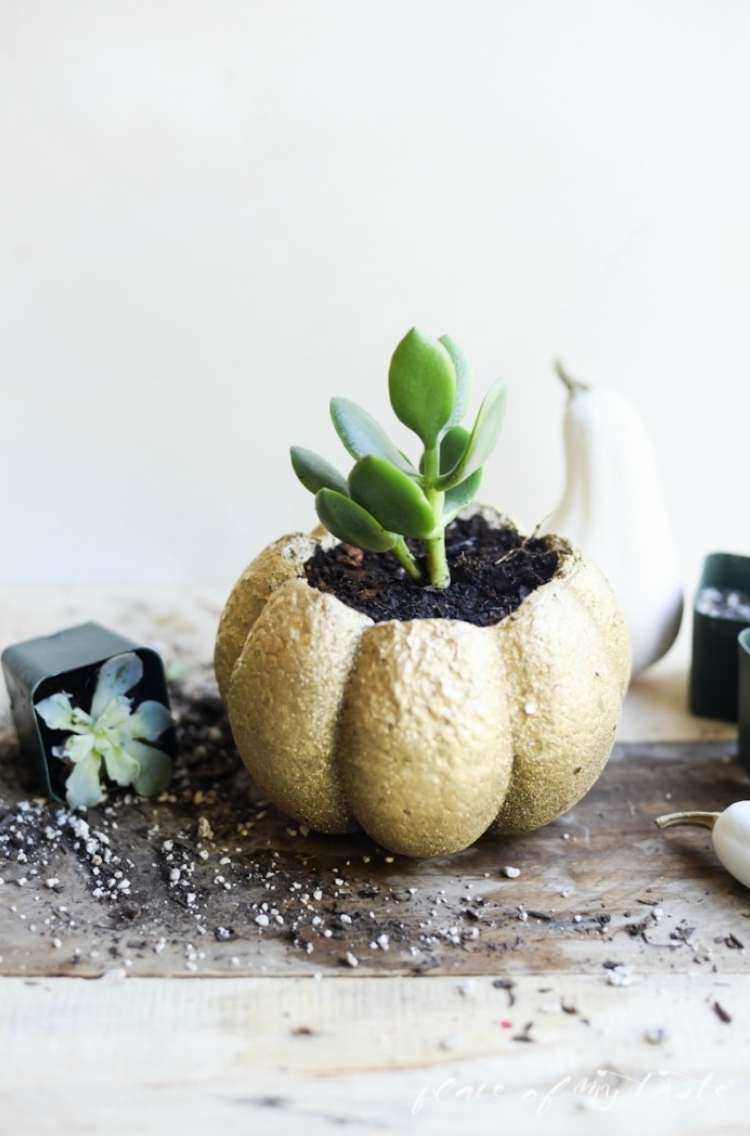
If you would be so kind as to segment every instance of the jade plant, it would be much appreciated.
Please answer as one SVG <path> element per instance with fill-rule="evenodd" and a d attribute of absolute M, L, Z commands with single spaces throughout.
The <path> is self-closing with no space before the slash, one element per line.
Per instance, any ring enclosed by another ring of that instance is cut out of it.
<path fill-rule="evenodd" d="M 470 430 L 461 425 L 469 395 L 470 380 L 468 364 L 458 347 L 448 335 L 435 339 L 412 328 L 398 344 L 389 365 L 389 393 L 391 405 L 398 419 L 417 435 L 424 449 L 416 465 L 396 446 L 369 413 L 347 398 L 332 398 L 330 405 L 331 418 L 338 436 L 355 463 L 346 480 L 330 463 L 312 451 L 296 446 L 291 449 L 292 466 L 301 483 L 315 495 L 316 512 L 323 525 L 339 540 L 372 553 L 392 552 L 412 580 L 439 588 L 449 587 L 450 576 L 445 547 L 445 528 L 476 494 L 481 481 L 482 468 L 497 442 L 506 400 L 506 384 L 497 381 L 487 393 Z M 409 543 L 406 538 L 424 543 L 424 569 Z"/>

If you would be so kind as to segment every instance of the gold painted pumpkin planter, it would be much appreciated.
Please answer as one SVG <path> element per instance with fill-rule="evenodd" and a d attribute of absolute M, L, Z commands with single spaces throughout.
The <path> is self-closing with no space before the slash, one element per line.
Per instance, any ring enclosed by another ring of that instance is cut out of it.
<path fill-rule="evenodd" d="M 392 852 L 421 858 L 465 849 L 488 829 L 497 834 L 524 833 L 548 823 L 574 805 L 596 781 L 610 753 L 630 670 L 630 647 L 621 612 L 605 578 L 582 553 L 557 536 L 547 538 L 559 559 L 552 579 L 529 594 L 519 608 L 496 625 L 481 627 L 458 620 L 434 618 L 379 623 L 307 582 L 304 566 L 319 544 L 335 545 L 335 538 L 318 531 L 281 537 L 252 562 L 232 591 L 221 618 L 215 652 L 216 673 L 239 753 L 263 793 L 289 816 L 323 833 L 343 833 L 359 827 Z M 481 511 L 493 525 L 511 525 L 507 519 L 487 509 Z"/>

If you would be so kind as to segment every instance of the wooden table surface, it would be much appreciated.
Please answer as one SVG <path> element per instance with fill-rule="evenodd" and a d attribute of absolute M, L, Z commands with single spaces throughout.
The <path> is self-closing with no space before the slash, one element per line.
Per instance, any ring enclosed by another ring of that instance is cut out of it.
<path fill-rule="evenodd" d="M 258 800 L 237 762 L 182 770 L 168 799 L 146 804 L 122 800 L 89 816 L 89 834 L 25 791 L 4 701 L 0 701 L 0 982 L 2 1039 L 0 1131 L 29 1132 L 271 1132 L 302 1123 L 307 1131 L 589 1133 L 606 1124 L 610 1132 L 743 1133 L 748 1131 L 750 1028 L 750 894 L 719 869 L 704 830 L 657 831 L 653 816 L 682 807 L 719 808 L 748 794 L 747 775 L 734 761 L 734 731 L 684 713 L 684 650 L 631 689 L 615 754 L 592 794 L 565 818 L 524 839 L 485 841 L 457 856 L 419 863 L 388 856 L 363 837 L 325 838 L 307 834 Z M 161 649 L 183 698 L 213 698 L 205 670 L 220 597 L 209 590 L 82 589 L 0 590 L 0 645 L 92 618 Z M 114 899 L 98 894 L 91 839 L 110 850 L 99 872 L 129 883 Z"/>

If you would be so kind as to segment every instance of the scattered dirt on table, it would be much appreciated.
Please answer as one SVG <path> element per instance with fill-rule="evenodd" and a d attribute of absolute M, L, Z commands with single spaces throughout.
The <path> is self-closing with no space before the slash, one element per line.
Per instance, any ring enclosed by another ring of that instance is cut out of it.
<path fill-rule="evenodd" d="M 489 837 L 456 856 L 420 862 L 391 855 L 362 834 L 327 838 L 291 821 L 259 797 L 236 752 L 210 669 L 198 668 L 170 690 L 178 735 L 178 754 L 170 790 L 151 801 L 114 789 L 107 802 L 83 815 L 30 793 L 14 739 L 6 733 L 0 746 L 0 971 L 20 974 L 185 973 L 318 973 L 325 971 L 502 972 L 506 967 L 569 970 L 571 958 L 591 960 L 590 970 L 628 943 L 628 955 L 658 957 L 668 969 L 684 967 L 684 960 L 713 965 L 717 952 L 742 955 L 748 911 L 745 894 L 730 894 L 733 885 L 711 860 L 705 868 L 727 914 L 712 930 L 712 947 L 701 937 L 710 883 L 699 883 L 695 920 L 675 919 L 662 903 L 673 872 L 684 890 L 685 865 L 676 842 L 667 849 L 658 893 L 634 882 L 630 908 L 615 907 L 594 883 L 613 869 L 612 816 L 634 784 L 646 783 L 655 763 L 646 756 L 615 762 L 588 799 L 566 818 L 526 837 L 501 842 Z M 681 793 L 686 807 L 697 807 L 709 783 L 717 804 L 741 796 L 741 772 L 714 759 L 703 761 L 689 788 L 684 765 L 659 764 L 668 790 Z M 639 836 L 652 818 L 622 810 L 618 815 L 626 830 L 615 843 L 630 839 L 633 881 L 653 873 L 653 854 Z M 615 961 L 612 984 L 627 985 L 632 974 Z M 512 1004 L 513 982 L 502 980 L 497 994 Z"/>
<path fill-rule="evenodd" d="M 186 970 L 247 966 L 251 947 L 256 961 L 266 939 L 282 939 L 294 954 L 308 956 L 311 963 L 353 968 L 396 956 L 417 973 L 440 967 L 445 951 L 469 950 L 480 942 L 483 931 L 508 926 L 509 936 L 487 948 L 499 952 L 518 949 L 524 941 L 517 927 L 529 918 L 523 908 L 487 903 L 468 880 L 458 902 L 449 903 L 445 889 L 428 884 L 413 861 L 405 861 L 415 884 L 393 883 L 397 860 L 362 834 L 343 838 L 323 837 L 288 819 L 258 796 L 234 746 L 213 678 L 206 668 L 170 690 L 179 751 L 170 789 L 154 801 L 112 787 L 108 801 L 82 815 L 43 798 L 17 799 L 26 771 L 14 744 L 0 757 L 0 901 L 35 942 L 43 938 L 65 962 L 83 970 L 138 965 L 143 959 L 167 951 Z"/>

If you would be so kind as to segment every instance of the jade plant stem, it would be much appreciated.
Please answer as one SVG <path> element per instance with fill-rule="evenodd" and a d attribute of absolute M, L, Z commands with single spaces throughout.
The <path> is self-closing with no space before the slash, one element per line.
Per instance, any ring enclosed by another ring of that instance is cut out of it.
<path fill-rule="evenodd" d="M 428 574 L 432 587 L 447 588 L 450 583 L 450 577 L 445 548 L 445 533 L 443 522 L 444 493 L 432 487 L 440 475 L 440 455 L 439 446 L 424 449 L 423 472 L 426 485 L 426 495 L 433 511 L 434 525 L 436 536 L 425 541 Z"/>
<path fill-rule="evenodd" d="M 422 576 L 417 562 L 409 550 L 405 542 L 402 537 L 393 547 L 392 551 L 409 576 L 417 583 L 421 582 Z"/>

